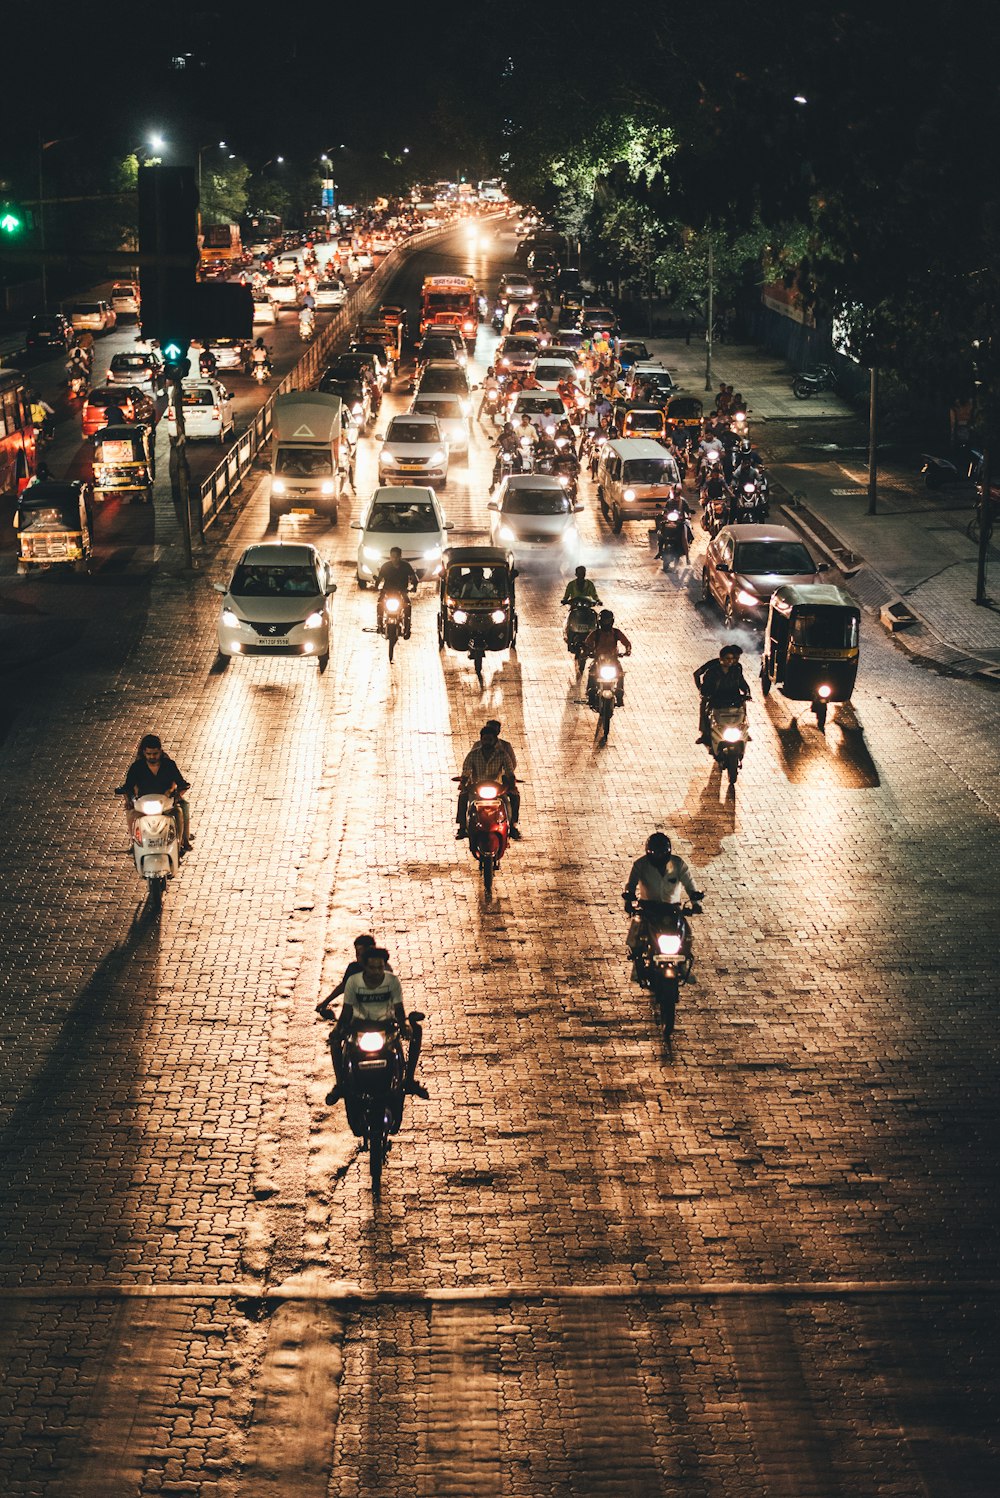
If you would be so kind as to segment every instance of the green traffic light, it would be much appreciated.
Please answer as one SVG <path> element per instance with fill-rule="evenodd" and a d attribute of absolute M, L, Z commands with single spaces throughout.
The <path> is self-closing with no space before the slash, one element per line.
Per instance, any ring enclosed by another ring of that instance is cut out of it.
<path fill-rule="evenodd" d="M 23 226 L 22 220 L 16 213 L 8 208 L 0 219 L 0 229 L 7 234 L 12 235 L 20 231 Z"/>
<path fill-rule="evenodd" d="M 182 355 L 181 347 L 175 342 L 166 344 L 163 350 L 164 356 L 167 361 L 173 363 L 179 361 Z"/>

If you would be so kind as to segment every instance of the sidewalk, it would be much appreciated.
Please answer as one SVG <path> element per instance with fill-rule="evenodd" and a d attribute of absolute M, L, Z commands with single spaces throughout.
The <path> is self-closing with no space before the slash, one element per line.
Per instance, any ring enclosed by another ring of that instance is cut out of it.
<path fill-rule="evenodd" d="M 803 530 L 812 544 L 843 571 L 845 587 L 879 618 L 884 606 L 900 599 L 914 621 L 893 635 L 905 652 L 955 674 L 1000 680 L 1000 550 L 996 542 L 990 547 L 988 581 L 997 593 L 997 603 L 984 607 L 974 604 L 979 545 L 965 533 L 974 502 L 971 487 L 928 491 L 918 473 L 917 454 L 907 467 L 894 458 L 880 461 L 877 515 L 867 516 L 867 456 L 847 433 L 861 430 L 856 413 L 832 392 L 802 403 L 791 394 L 791 369 L 777 356 L 745 345 L 717 345 L 713 357 L 713 390 L 723 380 L 744 394 L 751 409 L 751 429 L 763 452 L 779 502 L 772 513 Z M 705 391 L 705 344 L 659 339 L 645 341 L 689 393 L 702 395 L 708 410 L 711 396 Z M 803 449 L 813 450 L 803 462 Z"/>

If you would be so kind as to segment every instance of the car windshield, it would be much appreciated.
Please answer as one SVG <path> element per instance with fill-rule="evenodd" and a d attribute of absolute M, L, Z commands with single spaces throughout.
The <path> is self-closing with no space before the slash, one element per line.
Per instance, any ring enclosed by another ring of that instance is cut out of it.
<path fill-rule="evenodd" d="M 621 345 L 621 355 L 626 356 L 634 361 L 648 359 L 649 355 L 645 344 L 641 342 L 626 342 Z"/>
<path fill-rule="evenodd" d="M 88 303 L 86 304 L 79 304 L 73 308 L 73 312 L 80 315 L 92 315 L 99 314 L 100 308 L 99 303 Z"/>
<path fill-rule="evenodd" d="M 151 362 L 149 355 L 131 354 L 115 354 L 112 359 L 112 367 L 116 369 L 145 369 Z"/>
<path fill-rule="evenodd" d="M 529 334 L 518 334 L 505 339 L 502 348 L 503 354 L 536 354 L 541 350 L 537 339 Z"/>
<path fill-rule="evenodd" d="M 551 516 L 569 513 L 571 508 L 568 496 L 562 489 L 527 489 L 518 487 L 511 489 L 505 494 L 502 507 L 504 513 L 511 514 L 544 515 Z"/>
<path fill-rule="evenodd" d="M 672 473 L 667 470 L 666 460 L 654 459 L 631 459 L 624 464 L 624 478 L 627 483 L 636 484 L 664 484 L 672 481 Z"/>
<path fill-rule="evenodd" d="M 850 612 L 835 608 L 819 608 L 814 613 L 797 613 L 793 628 L 793 635 L 796 643 L 819 649 L 852 649 L 858 646 L 858 619 Z"/>
<path fill-rule="evenodd" d="M 279 447 L 275 459 L 275 472 L 293 477 L 308 477 L 328 475 L 333 472 L 331 452 L 308 448 Z"/>
<path fill-rule="evenodd" d="M 409 504 L 379 503 L 373 505 L 366 529 L 372 531 L 399 533 L 425 533 L 437 531 L 438 525 L 433 506 L 428 503 L 414 503 Z"/>
<path fill-rule="evenodd" d="M 738 543 L 735 556 L 735 570 L 741 573 L 756 574 L 798 575 L 815 573 L 815 566 L 806 548 L 799 541 L 763 540 Z"/>
<path fill-rule="evenodd" d="M 314 569 L 306 565 L 264 565 L 242 564 L 236 570 L 230 588 L 231 595 L 243 597 L 314 596 L 321 592 Z"/>
<path fill-rule="evenodd" d="M 525 414 L 542 414 L 548 411 L 555 419 L 565 413 L 561 401 L 556 405 L 550 395 L 536 396 L 521 394 L 518 398 L 515 409 L 518 416 Z"/>
<path fill-rule="evenodd" d="M 416 422 L 397 419 L 393 421 L 387 434 L 386 440 L 393 443 L 412 444 L 428 444 L 439 440 L 436 427 L 428 422 Z"/>
<path fill-rule="evenodd" d="M 539 362 L 535 369 L 535 376 L 539 379 L 559 379 L 565 376 L 572 377 L 572 367 L 564 363 L 558 362 Z"/>
<path fill-rule="evenodd" d="M 506 597 L 507 587 L 506 569 L 477 566 L 454 566 L 449 570 L 447 587 L 450 597 L 456 600 L 499 599 Z"/>
<path fill-rule="evenodd" d="M 696 399 L 680 398 L 670 402 L 668 413 L 671 419 L 685 419 L 700 418 L 702 414 L 702 403 Z"/>
<path fill-rule="evenodd" d="M 456 393 L 467 391 L 467 383 L 464 373 L 457 364 L 444 369 L 430 368 L 425 371 L 420 381 L 420 389 L 426 392 Z"/>
<path fill-rule="evenodd" d="M 444 399 L 436 398 L 422 401 L 418 398 L 413 405 L 414 413 L 432 415 L 447 420 L 460 420 L 464 417 L 459 401 L 453 399 Z"/>

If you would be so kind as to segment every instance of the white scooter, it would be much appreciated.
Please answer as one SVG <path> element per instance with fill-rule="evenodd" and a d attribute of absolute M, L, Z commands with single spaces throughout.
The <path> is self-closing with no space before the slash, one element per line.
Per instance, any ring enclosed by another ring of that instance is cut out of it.
<path fill-rule="evenodd" d="M 299 334 L 302 341 L 310 341 L 314 335 L 315 329 L 315 321 L 313 313 L 310 309 L 306 308 L 299 313 Z"/>
<path fill-rule="evenodd" d="M 132 831 L 132 849 L 137 871 L 141 877 L 148 881 L 150 894 L 157 900 L 161 897 L 168 881 L 176 876 L 180 862 L 178 835 L 178 815 L 175 798 L 172 794 L 148 793 L 138 797 L 134 804 L 135 818 Z M 125 794 L 124 786 L 116 789 L 116 794 Z"/>
<path fill-rule="evenodd" d="M 727 773 L 729 786 L 735 786 L 749 737 L 749 727 L 745 705 L 737 707 L 710 707 L 708 714 L 712 755 L 721 769 Z"/>

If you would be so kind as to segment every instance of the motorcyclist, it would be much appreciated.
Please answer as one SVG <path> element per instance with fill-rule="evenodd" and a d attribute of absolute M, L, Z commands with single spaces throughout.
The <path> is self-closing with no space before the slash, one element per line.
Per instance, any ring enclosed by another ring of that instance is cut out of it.
<path fill-rule="evenodd" d="M 714 707 L 739 707 L 750 698 L 750 689 L 738 660 L 742 653 L 741 647 L 731 643 L 722 645 L 718 658 L 713 657 L 694 672 L 694 681 L 701 695 L 699 718 L 699 735 L 695 743 L 706 745 L 711 751 L 709 710 Z"/>
<path fill-rule="evenodd" d="M 394 973 L 387 971 L 388 953 L 385 948 L 373 946 L 366 950 L 363 971 L 352 974 L 347 980 L 341 1012 L 330 1038 L 330 1046 L 337 1084 L 326 1096 L 326 1104 L 331 1107 L 344 1096 L 346 1084 L 343 1052 L 344 1042 L 356 1022 L 382 1023 L 394 1017 L 402 1036 L 408 1043 L 404 1086 L 406 1093 L 426 1099 L 430 1095 L 425 1087 L 414 1080 L 422 1042 L 422 1027 L 406 1018 L 400 982 Z"/>
<path fill-rule="evenodd" d="M 614 615 L 611 610 L 605 609 L 600 613 L 597 627 L 589 633 L 583 643 L 585 655 L 592 658 L 587 687 L 588 700 L 593 706 L 596 699 L 596 674 L 601 662 L 619 662 L 620 655 L 631 656 L 631 643 L 627 636 L 614 626 Z M 616 706 L 622 706 L 624 699 L 624 671 L 620 670 L 616 695 Z"/>
<path fill-rule="evenodd" d="M 519 460 L 521 451 L 518 437 L 510 421 L 505 421 L 496 445 L 496 457 L 490 487 L 490 493 L 495 488 L 503 472 L 503 455 L 508 454 L 512 460 Z"/>
<path fill-rule="evenodd" d="M 601 606 L 596 585 L 587 576 L 587 568 L 583 565 L 578 565 L 575 569 L 575 575 L 567 584 L 561 601 L 562 605 L 572 605 L 578 602 L 591 604 L 597 607 Z"/>
<path fill-rule="evenodd" d="M 251 352 L 251 364 L 256 367 L 263 366 L 270 372 L 271 366 L 270 350 L 266 345 L 262 336 L 258 336 Z"/>
<path fill-rule="evenodd" d="M 482 395 L 477 420 L 481 421 L 484 411 L 489 406 L 494 413 L 499 409 L 500 385 L 495 373 L 495 368 L 491 365 L 488 369 L 482 383 Z"/>
<path fill-rule="evenodd" d="M 390 549 L 389 559 L 381 566 L 376 578 L 376 583 L 379 589 L 377 605 L 377 622 L 380 633 L 383 626 L 384 603 L 387 595 L 399 596 L 403 603 L 403 639 L 409 639 L 411 630 L 411 609 L 409 591 L 416 593 L 419 586 L 419 580 L 411 564 L 403 560 L 401 547 L 395 546 Z"/>
<path fill-rule="evenodd" d="M 201 352 L 199 356 L 199 369 L 202 376 L 211 377 L 217 373 L 217 359 L 210 347 L 206 346 Z"/>
<path fill-rule="evenodd" d="M 669 542 L 677 527 L 683 524 L 685 539 L 685 552 L 689 550 L 693 537 L 693 530 L 690 519 L 693 512 L 686 499 L 682 488 L 679 484 L 669 504 L 663 508 L 657 518 L 656 528 L 658 538 L 656 555 L 660 559 L 666 554 Z M 676 521 L 670 520 L 669 515 L 675 511 L 680 518 Z"/>
<path fill-rule="evenodd" d="M 670 838 L 664 832 L 653 832 L 646 841 L 644 856 L 635 861 L 630 871 L 623 896 L 626 911 L 632 918 L 626 939 L 628 955 L 634 960 L 644 925 L 644 917 L 634 909 L 636 899 L 665 904 L 679 904 L 681 888 L 697 910 L 704 894 L 696 888 L 691 872 L 685 860 L 673 854 Z"/>
<path fill-rule="evenodd" d="M 456 815 L 457 826 L 456 839 L 468 838 L 468 805 L 470 792 L 473 786 L 484 783 L 496 784 L 506 795 L 511 807 L 510 837 L 518 840 L 521 836 L 518 826 L 520 798 L 516 785 L 515 767 L 507 750 L 500 747 L 496 720 L 492 720 L 480 730 L 480 738 L 466 756 L 462 767 Z"/>
<path fill-rule="evenodd" d="M 163 753 L 161 740 L 157 735 L 147 734 L 140 740 L 136 757 L 125 776 L 126 816 L 130 838 L 137 815 L 134 805 L 137 798 L 144 794 L 174 795 L 175 799 L 175 814 L 178 824 L 179 851 L 181 855 L 189 851 L 194 840 L 190 832 L 190 808 L 184 794 L 190 787 L 174 760 Z"/>
<path fill-rule="evenodd" d="M 89 361 L 84 350 L 78 346 L 74 346 L 69 353 L 66 369 L 70 383 L 75 379 L 81 379 L 86 387 L 89 382 L 91 361 Z"/>

